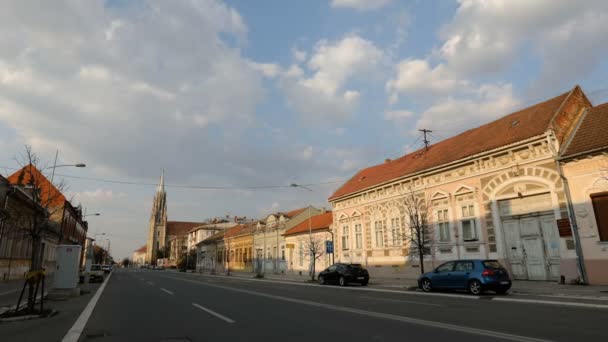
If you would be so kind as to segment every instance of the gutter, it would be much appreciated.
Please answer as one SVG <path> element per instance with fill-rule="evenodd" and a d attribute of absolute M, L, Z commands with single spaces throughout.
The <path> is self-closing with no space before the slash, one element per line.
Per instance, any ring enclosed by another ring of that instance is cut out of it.
<path fill-rule="evenodd" d="M 560 157 L 557 158 L 558 161 L 565 161 L 576 158 L 577 157 L 582 155 L 591 154 L 605 150 L 608 150 L 608 146 L 603 146 L 605 147 L 601 147 L 585 151 L 584 151 L 569 155 Z"/>

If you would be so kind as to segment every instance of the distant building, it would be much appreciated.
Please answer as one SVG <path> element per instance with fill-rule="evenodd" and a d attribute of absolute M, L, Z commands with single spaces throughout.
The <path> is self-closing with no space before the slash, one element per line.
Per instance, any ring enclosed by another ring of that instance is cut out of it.
<path fill-rule="evenodd" d="M 146 245 L 144 245 L 133 252 L 132 257 L 132 261 L 134 265 L 142 265 L 146 263 L 146 254 L 147 250 Z"/>
<path fill-rule="evenodd" d="M 327 253 L 327 242 L 333 242 L 332 230 L 333 220 L 333 215 L 331 211 L 324 212 L 311 217 L 310 220 L 304 220 L 288 230 L 284 233 L 285 243 L 287 247 L 287 261 L 289 266 L 288 271 L 291 273 L 295 273 L 303 275 L 310 274 L 313 264 L 313 253 L 315 258 L 314 267 L 315 275 L 333 263 L 332 253 Z"/>

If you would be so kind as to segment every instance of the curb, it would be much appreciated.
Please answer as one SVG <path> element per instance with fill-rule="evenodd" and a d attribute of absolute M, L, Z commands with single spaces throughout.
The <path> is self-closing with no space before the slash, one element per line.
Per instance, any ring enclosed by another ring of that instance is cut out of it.
<path fill-rule="evenodd" d="M 27 315 L 23 316 L 6 318 L 2 318 L 0 319 L 0 323 L 8 323 L 12 322 L 29 320 L 43 318 L 48 318 L 56 316 L 59 312 L 53 309 L 49 314 L 45 315 Z"/>

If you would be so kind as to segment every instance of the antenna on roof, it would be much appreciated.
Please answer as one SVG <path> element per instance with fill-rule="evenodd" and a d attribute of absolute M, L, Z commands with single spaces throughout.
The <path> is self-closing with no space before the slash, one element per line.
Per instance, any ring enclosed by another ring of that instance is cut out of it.
<path fill-rule="evenodd" d="M 424 137 L 423 141 L 425 146 L 425 150 L 428 150 L 429 142 L 429 140 L 427 138 L 427 133 L 431 133 L 432 131 L 433 130 L 423 129 L 419 129 L 419 131 L 423 132 Z"/>

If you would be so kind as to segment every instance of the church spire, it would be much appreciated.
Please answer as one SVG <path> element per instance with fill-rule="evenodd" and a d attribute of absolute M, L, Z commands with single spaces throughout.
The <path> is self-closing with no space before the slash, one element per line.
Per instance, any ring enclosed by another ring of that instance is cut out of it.
<path fill-rule="evenodd" d="M 164 192 L 164 169 L 162 169 L 162 170 L 159 183 L 158 185 L 157 192 Z"/>

